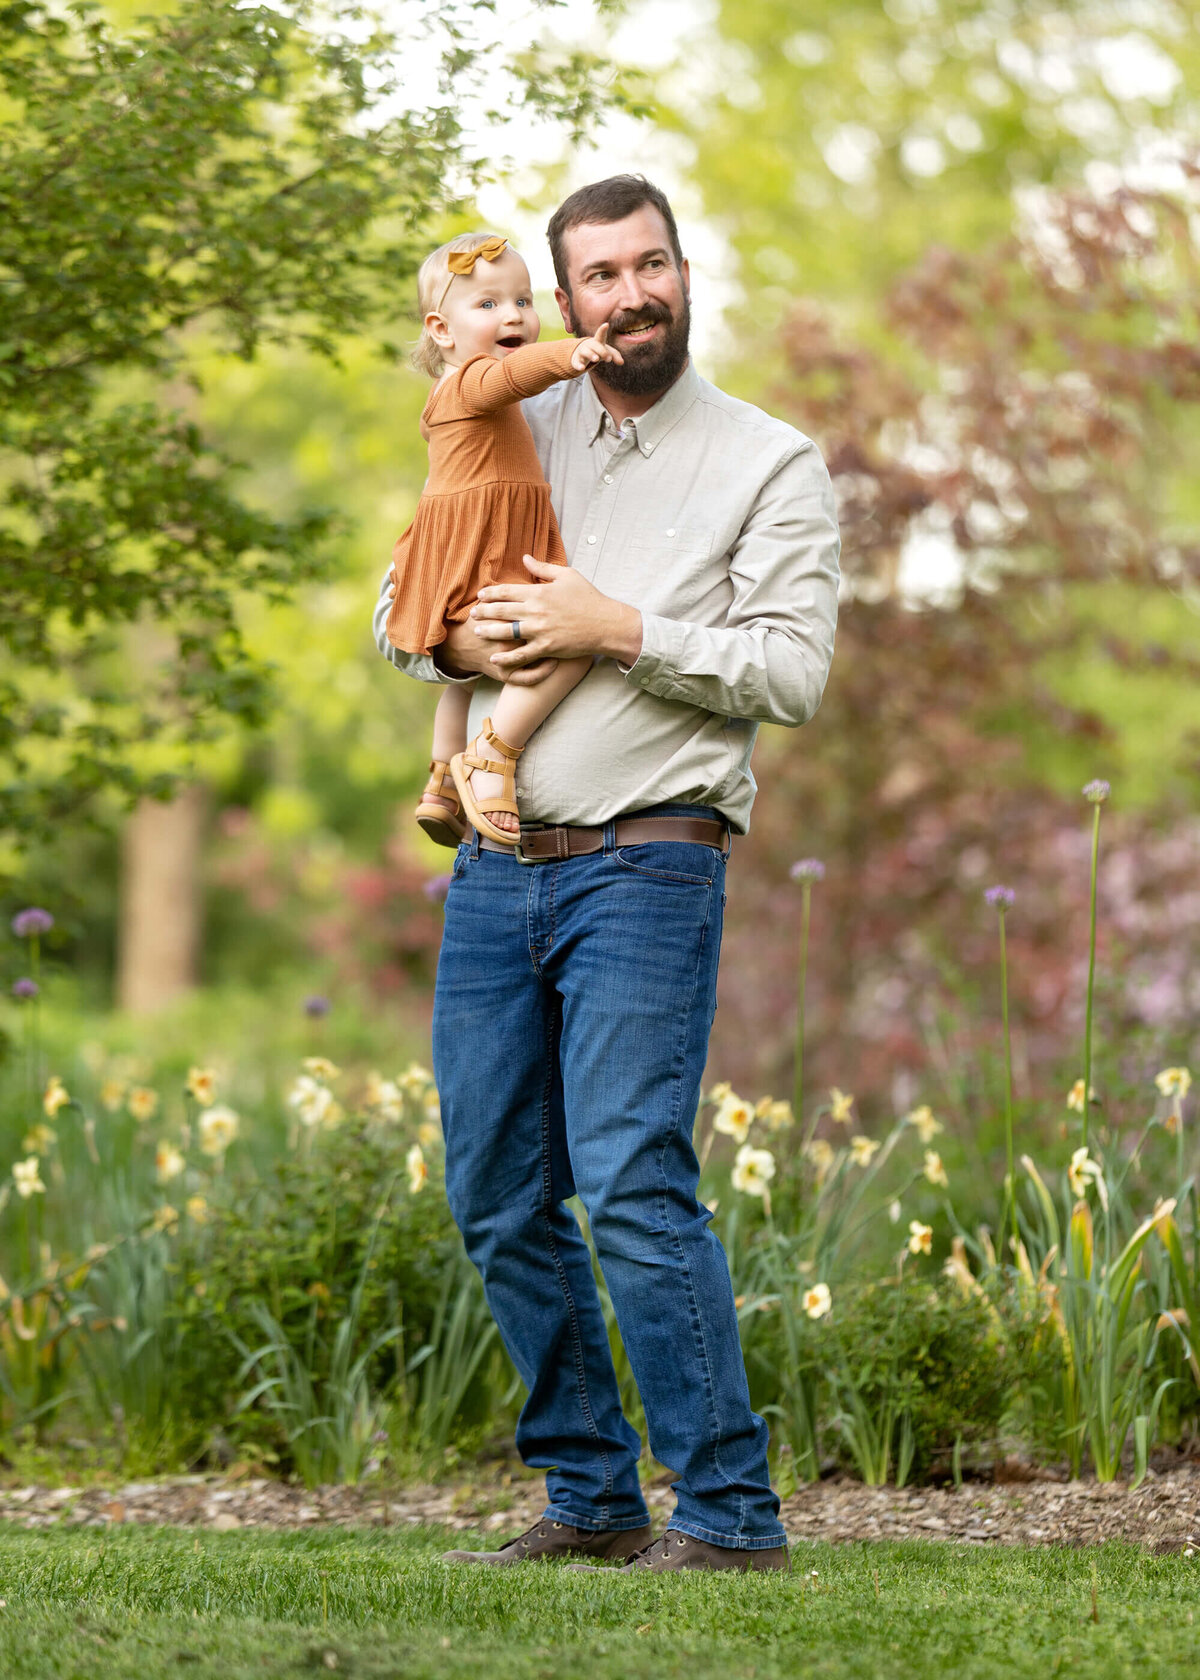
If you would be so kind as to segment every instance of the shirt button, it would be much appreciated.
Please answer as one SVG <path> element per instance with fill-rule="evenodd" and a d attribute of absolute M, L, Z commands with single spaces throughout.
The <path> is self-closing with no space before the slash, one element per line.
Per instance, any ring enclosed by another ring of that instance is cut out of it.
<path fill-rule="evenodd" d="M 613 484 L 613 478 L 611 474 L 604 474 L 604 482 L 607 484 Z"/>
<path fill-rule="evenodd" d="M 598 538 L 594 535 L 589 535 L 587 538 L 587 542 L 590 544 L 595 544 Z"/>
<path fill-rule="evenodd" d="M 671 528 L 666 531 L 666 537 L 674 537 L 676 534 L 676 528 Z"/>

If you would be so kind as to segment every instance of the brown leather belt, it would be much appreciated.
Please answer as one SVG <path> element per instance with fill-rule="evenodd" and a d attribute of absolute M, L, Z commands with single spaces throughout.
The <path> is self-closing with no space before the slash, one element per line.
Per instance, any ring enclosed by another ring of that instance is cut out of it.
<path fill-rule="evenodd" d="M 613 825 L 614 844 L 617 848 L 658 841 L 683 842 L 706 845 L 727 852 L 729 848 L 729 829 L 724 820 L 664 814 L 641 816 L 618 817 Z M 519 861 L 526 863 L 561 860 L 598 853 L 604 849 L 606 829 L 602 827 L 558 826 L 522 826 L 515 854 Z M 514 848 L 480 835 L 480 849 L 498 852 L 513 852 Z"/>

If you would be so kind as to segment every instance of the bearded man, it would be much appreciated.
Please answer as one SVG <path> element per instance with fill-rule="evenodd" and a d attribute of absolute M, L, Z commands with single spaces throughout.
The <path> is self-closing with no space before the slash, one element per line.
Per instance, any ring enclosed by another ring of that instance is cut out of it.
<path fill-rule="evenodd" d="M 506 1346 L 529 1392 L 515 1437 L 525 1464 L 547 1469 L 548 1506 L 538 1525 L 494 1553 L 447 1553 L 449 1560 L 501 1564 L 572 1555 L 646 1569 L 787 1567 L 787 1546 L 768 1472 L 766 1423 L 752 1411 L 727 1263 L 699 1190 L 692 1135 L 713 1016 L 730 834 L 746 833 L 756 788 L 749 764 L 759 721 L 801 726 L 818 708 L 833 652 L 840 542 L 830 479 L 816 446 L 797 430 L 703 381 L 689 358 L 689 273 L 668 199 L 642 176 L 620 175 L 573 192 L 548 224 L 560 310 L 568 332 L 589 337 L 605 322 L 622 358 L 524 402 L 571 566 L 527 562 L 530 583 L 485 588 L 469 623 L 453 627 L 434 660 L 400 653 L 386 641 L 387 579 L 375 617 L 379 649 L 407 674 L 430 681 L 478 678 L 470 729 L 492 710 L 498 682 L 537 682 L 557 659 L 592 656 L 592 670 L 537 731 L 518 766 L 521 841 L 516 853 L 477 835 L 457 851 L 434 998 L 433 1056 L 445 1132 L 447 1196 Z M 665 1536 L 653 1542 L 638 1475 L 640 1439 L 623 1414 L 588 1246 L 567 1200 L 579 1195 L 643 1404 L 652 1454 L 675 1473 L 676 1508 Z"/>

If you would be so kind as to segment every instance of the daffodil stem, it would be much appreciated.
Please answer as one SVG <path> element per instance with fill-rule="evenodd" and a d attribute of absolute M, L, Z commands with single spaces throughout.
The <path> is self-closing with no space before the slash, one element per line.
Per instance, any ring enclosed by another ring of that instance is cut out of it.
<path fill-rule="evenodd" d="M 811 901 L 811 882 L 806 880 L 802 882 L 802 902 L 794 1063 L 793 1094 L 793 1113 L 798 1126 L 802 1123 L 804 1038 L 805 1034 L 805 1001 Z"/>
<path fill-rule="evenodd" d="M 1000 966 L 1002 1017 L 1005 1060 L 1006 1186 L 1011 1218 L 1015 1262 L 1019 1241 L 1014 1164 L 1012 1056 L 1007 975 L 1006 925 L 1005 909 L 1002 904 L 999 909 Z"/>
<path fill-rule="evenodd" d="M 1097 923 L 1097 885 L 1099 840 L 1101 807 L 1098 802 L 1094 807 L 1090 886 L 1090 923 L 1089 956 L 1085 1024 L 1084 1061 L 1082 1111 L 1082 1143 L 1086 1146 L 1088 1141 L 1091 1093 L 1092 1031 Z"/>

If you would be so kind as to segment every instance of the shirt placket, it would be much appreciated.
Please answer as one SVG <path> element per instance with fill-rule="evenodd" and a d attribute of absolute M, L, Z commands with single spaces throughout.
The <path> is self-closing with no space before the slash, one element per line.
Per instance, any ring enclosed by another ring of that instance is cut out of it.
<path fill-rule="evenodd" d="M 638 451 L 636 427 L 627 422 L 596 478 L 586 508 L 571 566 L 593 583 L 616 507 L 619 488 L 630 459 Z M 596 446 L 603 450 L 607 435 L 607 430 L 597 441 Z"/>

